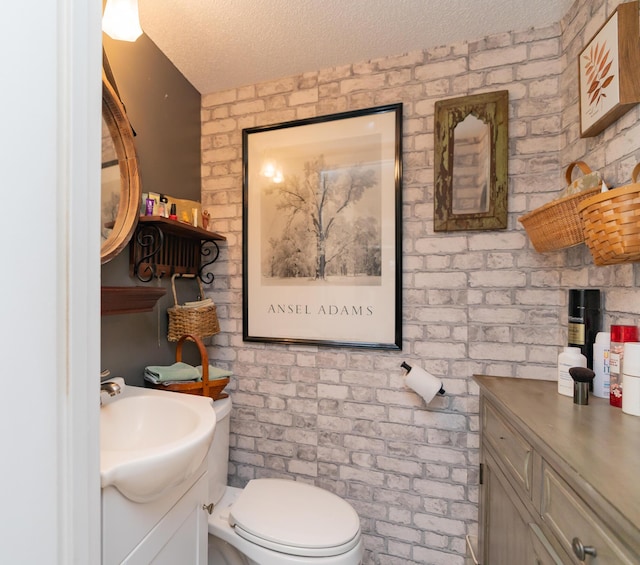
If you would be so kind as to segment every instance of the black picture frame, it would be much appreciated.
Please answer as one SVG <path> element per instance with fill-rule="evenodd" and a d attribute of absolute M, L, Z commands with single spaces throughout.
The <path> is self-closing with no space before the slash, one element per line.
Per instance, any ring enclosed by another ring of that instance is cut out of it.
<path fill-rule="evenodd" d="M 387 349 L 402 349 L 402 197 L 402 103 L 243 129 L 243 337 L 244 341 Z"/>

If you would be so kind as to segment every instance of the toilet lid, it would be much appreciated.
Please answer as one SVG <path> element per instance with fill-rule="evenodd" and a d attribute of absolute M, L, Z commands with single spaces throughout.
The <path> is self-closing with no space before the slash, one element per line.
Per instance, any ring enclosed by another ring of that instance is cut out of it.
<path fill-rule="evenodd" d="M 238 535 L 260 546 L 287 554 L 301 556 L 334 556 L 347 552 L 359 543 L 360 535 L 360 522 L 357 514 L 350 504 L 326 490 L 304 483 L 280 479 L 257 479 L 249 482 L 230 509 L 229 522 Z"/>

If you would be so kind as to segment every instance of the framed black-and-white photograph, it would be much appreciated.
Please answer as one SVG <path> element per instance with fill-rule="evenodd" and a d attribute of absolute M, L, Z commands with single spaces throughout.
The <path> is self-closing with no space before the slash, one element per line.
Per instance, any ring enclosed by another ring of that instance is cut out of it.
<path fill-rule="evenodd" d="M 243 130 L 243 336 L 245 341 L 253 341 L 393 349 L 401 349 L 401 248 L 402 104 L 379 107 Z"/>

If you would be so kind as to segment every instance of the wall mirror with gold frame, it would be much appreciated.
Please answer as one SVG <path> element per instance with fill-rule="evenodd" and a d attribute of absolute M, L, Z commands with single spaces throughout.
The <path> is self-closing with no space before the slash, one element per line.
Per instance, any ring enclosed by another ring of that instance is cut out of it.
<path fill-rule="evenodd" d="M 508 161 L 508 90 L 437 101 L 435 105 L 434 231 L 488 230 L 503 229 L 507 227 Z"/>
<path fill-rule="evenodd" d="M 128 243 L 136 226 L 139 213 L 141 190 L 138 161 L 134 143 L 134 135 L 123 105 L 105 70 L 103 68 L 102 85 L 102 172 L 101 203 L 101 264 L 106 263 L 119 254 Z"/>

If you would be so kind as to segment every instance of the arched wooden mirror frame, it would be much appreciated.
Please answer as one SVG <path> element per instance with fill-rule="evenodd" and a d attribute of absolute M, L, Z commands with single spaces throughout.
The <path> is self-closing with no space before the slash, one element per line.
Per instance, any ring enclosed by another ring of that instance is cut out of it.
<path fill-rule="evenodd" d="M 103 68 L 102 81 L 102 117 L 108 128 L 114 144 L 120 171 L 120 195 L 117 214 L 110 235 L 103 242 L 101 248 L 101 264 L 106 263 L 118 255 L 129 242 L 137 224 L 141 195 L 141 187 L 138 160 L 134 142 L 134 134 L 122 103 L 115 89 L 108 79 Z"/>
<path fill-rule="evenodd" d="M 504 90 L 438 101 L 435 103 L 434 198 L 434 231 L 491 230 L 506 229 L 508 219 L 508 91 Z M 470 114 L 489 126 L 490 146 L 488 169 L 488 203 L 486 211 L 470 213 L 453 213 L 455 133 L 455 128 Z"/>

